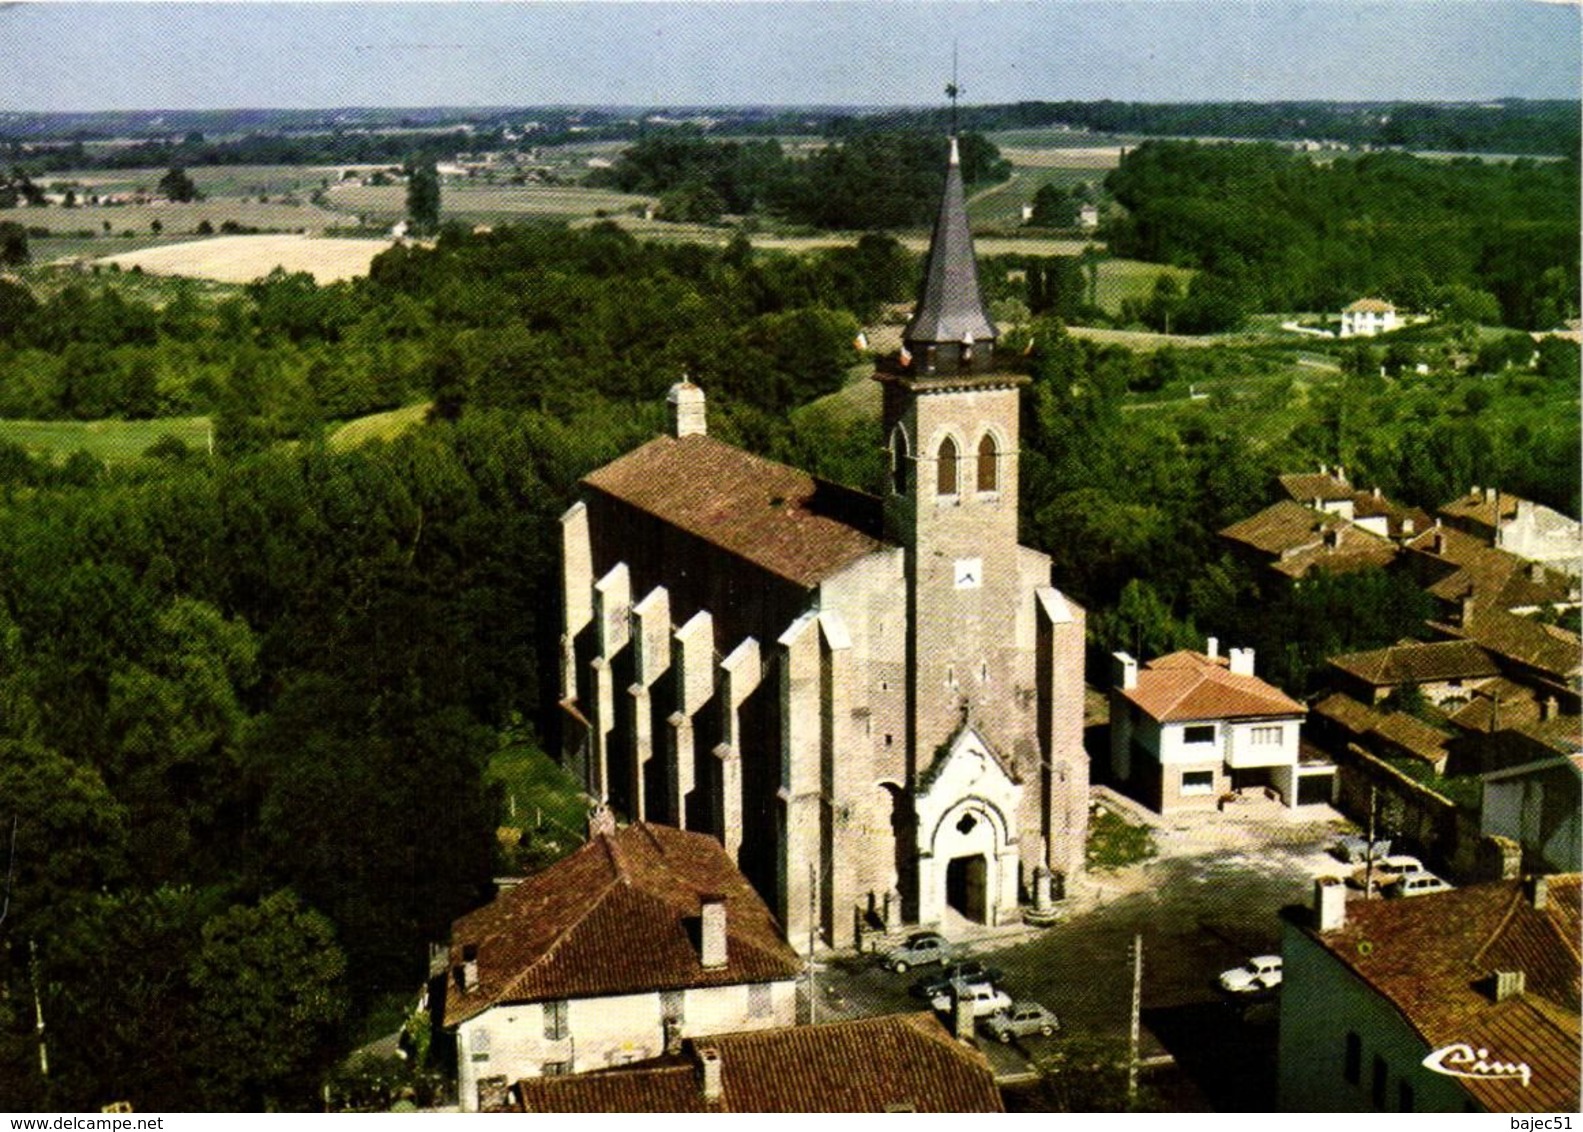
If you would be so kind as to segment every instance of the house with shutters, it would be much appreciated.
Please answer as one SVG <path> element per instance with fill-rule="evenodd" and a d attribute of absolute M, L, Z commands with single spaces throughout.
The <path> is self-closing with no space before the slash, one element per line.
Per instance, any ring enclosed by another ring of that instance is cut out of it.
<path fill-rule="evenodd" d="M 1403 324 L 1394 305 L 1387 301 L 1376 298 L 1365 297 L 1357 300 L 1342 309 L 1340 320 L 1339 338 L 1364 336 L 1373 336 L 1394 330 Z"/>
<path fill-rule="evenodd" d="M 1254 650 L 1234 648 L 1223 658 L 1215 638 L 1209 638 L 1206 651 L 1182 650 L 1141 665 L 1127 653 L 1115 653 L 1116 681 L 1111 694 L 1111 774 L 1114 781 L 1160 813 L 1215 807 L 1227 796 L 1248 792 L 1278 797 L 1286 807 L 1309 801 L 1329 801 L 1334 768 L 1329 762 L 1304 762 L 1300 731 L 1307 708 L 1254 674 Z M 1314 781 L 1304 790 L 1300 781 L 1306 777 Z"/>
<path fill-rule="evenodd" d="M 705 391 L 685 380 L 669 390 L 670 430 L 585 477 L 580 499 L 562 518 L 565 623 L 562 641 L 562 756 L 594 795 L 630 819 L 664 823 L 716 837 L 802 949 L 813 938 L 851 948 L 870 930 L 1015 922 L 1022 903 L 1084 866 L 1089 766 L 1082 744 L 1085 611 L 1057 588 L 1048 556 L 1018 544 L 1020 374 L 1001 362 L 979 284 L 954 139 L 923 289 L 898 353 L 878 365 L 888 480 L 880 497 L 854 491 L 726 443 L 710 434 Z"/>
<path fill-rule="evenodd" d="M 444 1027 L 455 1035 L 459 1100 L 464 1112 L 493 1106 L 509 1084 L 525 1078 L 578 1073 L 660 1056 L 690 1034 L 753 1030 L 795 1023 L 795 980 L 804 967 L 768 910 L 713 837 L 639 822 L 617 831 L 605 812 L 589 841 L 570 856 L 501 892 L 491 903 L 462 917 L 453 926 L 441 1007 Z"/>

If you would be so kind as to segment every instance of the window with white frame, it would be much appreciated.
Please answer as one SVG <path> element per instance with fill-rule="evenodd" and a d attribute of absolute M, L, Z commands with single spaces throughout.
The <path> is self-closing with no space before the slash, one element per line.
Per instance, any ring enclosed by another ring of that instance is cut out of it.
<path fill-rule="evenodd" d="M 1255 745 L 1263 746 L 1280 745 L 1283 739 L 1283 727 L 1279 725 L 1262 725 L 1251 728 L 1251 742 Z"/>

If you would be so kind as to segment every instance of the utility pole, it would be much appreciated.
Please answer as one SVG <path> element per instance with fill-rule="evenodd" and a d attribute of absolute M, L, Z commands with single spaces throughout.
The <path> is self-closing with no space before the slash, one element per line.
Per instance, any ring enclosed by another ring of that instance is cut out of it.
<path fill-rule="evenodd" d="M 1367 841 L 1365 849 L 1365 899 L 1372 899 L 1374 894 L 1372 881 L 1375 853 L 1377 788 L 1371 784 L 1369 795 L 1369 818 L 1366 836 Z"/>
<path fill-rule="evenodd" d="M 1127 1098 L 1129 1111 L 1136 1107 L 1138 1087 L 1141 1001 L 1141 984 L 1143 965 L 1143 947 L 1141 933 L 1136 933 L 1133 942 L 1133 979 L 1130 1018 Z"/>

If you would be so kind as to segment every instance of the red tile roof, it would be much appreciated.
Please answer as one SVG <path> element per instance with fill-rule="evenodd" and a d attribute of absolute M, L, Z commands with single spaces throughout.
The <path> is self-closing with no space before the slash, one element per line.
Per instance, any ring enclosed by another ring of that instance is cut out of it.
<path fill-rule="evenodd" d="M 1121 694 L 1159 722 L 1173 722 L 1216 719 L 1303 715 L 1305 707 L 1259 677 L 1232 674 L 1221 659 L 1213 660 L 1199 653 L 1186 650 L 1157 659 L 1140 669 L 1136 688 L 1121 690 Z"/>
<path fill-rule="evenodd" d="M 1394 312 L 1396 309 L 1394 305 L 1387 301 L 1366 296 L 1355 301 L 1342 309 L 1348 313 L 1383 313 Z"/>
<path fill-rule="evenodd" d="M 1290 500 L 1282 500 L 1249 517 L 1222 529 L 1219 533 L 1221 537 L 1244 545 L 1273 558 L 1270 567 L 1288 576 L 1301 577 L 1314 568 L 1340 572 L 1383 566 L 1395 559 L 1397 548 L 1390 540 L 1357 526 L 1338 515 L 1316 511 Z"/>
<path fill-rule="evenodd" d="M 1533 1072 L 1527 1088 L 1519 1080 L 1463 1079 L 1460 1083 L 1490 1111 L 1577 1111 L 1580 1075 L 1580 928 L 1580 876 L 1550 876 L 1545 910 L 1535 910 L 1518 882 L 1498 882 L 1409 899 L 1347 903 L 1345 925 L 1327 933 L 1308 928 L 1306 933 L 1395 1007 L 1432 1050 L 1456 1043 L 1468 1043 L 1508 1062 L 1526 1062 Z M 1526 992 L 1500 1003 L 1494 1003 L 1489 984 L 1496 971 L 1524 971 Z"/>
<path fill-rule="evenodd" d="M 1356 490 L 1348 481 L 1329 472 L 1284 474 L 1279 477 L 1279 482 L 1292 500 L 1305 505 L 1316 498 L 1326 501 L 1340 501 L 1352 499 Z"/>
<path fill-rule="evenodd" d="M 1445 632 L 1474 642 L 1498 657 L 1505 657 L 1564 682 L 1575 684 L 1583 668 L 1583 646 L 1577 633 L 1497 609 L 1476 613 L 1472 621 L 1466 625 L 1437 627 Z"/>
<path fill-rule="evenodd" d="M 875 498 L 818 479 L 801 470 L 773 462 L 705 435 L 661 436 L 588 475 L 584 485 L 645 512 L 776 575 L 809 588 L 859 557 L 883 547 L 880 502 Z"/>
<path fill-rule="evenodd" d="M 1378 688 L 1391 687 L 1407 683 L 1427 683 L 1458 679 L 1481 679 L 1499 676 L 1499 669 L 1486 652 L 1470 641 L 1445 641 L 1429 643 L 1404 643 L 1380 649 L 1331 657 L 1328 664 Z"/>
<path fill-rule="evenodd" d="M 469 948 L 476 948 L 477 983 L 471 991 L 460 989 L 454 977 L 447 984 L 445 1024 L 451 1027 L 497 1004 L 592 997 L 668 989 L 776 981 L 796 977 L 803 964 L 782 937 L 780 926 L 717 841 L 703 834 L 639 822 L 614 834 L 599 834 L 568 857 L 500 894 L 494 901 L 454 922 L 449 959 L 453 976 Z M 702 967 L 694 935 L 703 895 L 726 897 L 727 963 L 717 970 Z"/>
<path fill-rule="evenodd" d="M 693 1038 L 685 1056 L 575 1076 L 528 1078 L 517 1085 L 524 1112 L 878 1112 L 901 1108 L 923 1112 L 1002 1112 L 1004 1106 L 985 1055 L 953 1039 L 930 1012 L 872 1017 L 826 1024 Z M 722 1097 L 713 1103 L 704 1097 L 696 1053 L 709 1048 L 719 1053 Z"/>

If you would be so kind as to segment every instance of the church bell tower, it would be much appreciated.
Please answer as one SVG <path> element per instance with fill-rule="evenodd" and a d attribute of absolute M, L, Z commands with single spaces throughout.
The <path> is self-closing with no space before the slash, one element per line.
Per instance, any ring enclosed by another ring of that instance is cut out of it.
<path fill-rule="evenodd" d="M 916 773 L 922 773 L 968 714 L 992 745 L 1001 733 L 999 704 L 1013 695 L 1017 614 L 1020 601 L 1018 529 L 1018 433 L 1020 388 L 1028 378 L 996 367 L 996 331 L 983 302 L 967 216 L 959 150 L 953 136 L 942 202 L 933 234 L 922 295 L 903 335 L 904 349 L 875 375 L 885 388 L 883 418 L 890 472 L 885 503 L 886 536 L 904 548 L 909 601 L 910 753 Z"/>

